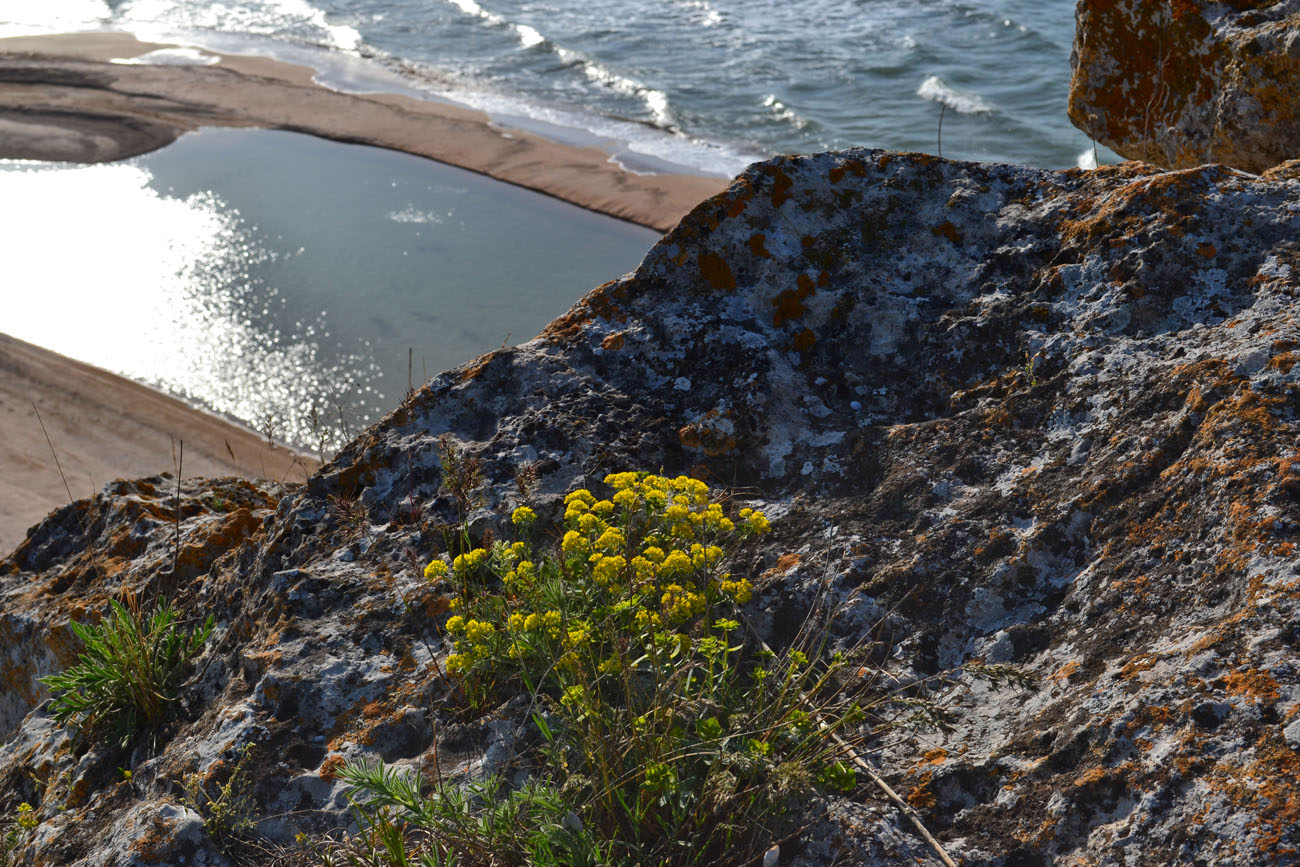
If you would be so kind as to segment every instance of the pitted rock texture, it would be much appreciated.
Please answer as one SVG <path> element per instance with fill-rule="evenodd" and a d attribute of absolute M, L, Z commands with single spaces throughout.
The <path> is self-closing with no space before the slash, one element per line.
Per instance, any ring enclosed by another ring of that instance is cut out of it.
<path fill-rule="evenodd" d="M 565 491 L 632 467 L 699 474 L 768 512 L 774 532 L 742 549 L 735 567 L 759 585 L 751 615 L 778 637 L 824 592 L 843 609 L 836 640 L 886 636 L 889 675 L 907 683 L 973 660 L 1016 667 L 1037 685 L 1033 692 L 968 683 L 944 696 L 954 714 L 952 732 L 884 742 L 872 759 L 964 865 L 1293 864 L 1300 849 L 1300 569 L 1299 357 L 1300 182 L 1258 178 L 1220 166 L 1166 173 L 1136 164 L 1061 173 L 862 150 L 758 163 L 651 249 L 636 272 L 596 289 L 531 343 L 489 354 L 433 380 L 268 512 L 253 535 L 190 576 L 181 603 L 221 621 L 185 715 L 155 744 L 123 758 L 78 756 L 52 727 L 32 680 L 68 654 L 53 638 L 64 611 L 145 573 L 137 553 L 89 581 L 76 566 L 115 545 L 100 531 L 83 544 L 69 510 L 54 514 L 4 566 L 10 626 L 33 642 L 35 665 L 6 678 L 0 706 L 10 727 L 0 754 L 0 798 L 38 803 L 43 825 L 28 857 L 48 863 L 105 863 L 103 835 L 73 828 L 124 829 L 161 814 L 183 772 L 225 775 L 237 750 L 255 744 L 260 853 L 350 821 L 335 772 L 345 759 L 376 755 L 430 777 L 461 779 L 493 770 L 524 708 L 510 703 L 485 719 L 470 718 L 436 668 L 447 601 L 419 572 L 458 515 L 439 462 L 440 437 L 483 462 L 482 508 L 468 516 L 474 536 L 507 530 L 502 516 L 526 501 L 546 520 Z M 928 860 L 928 850 L 896 812 L 867 789 L 825 805 L 803 838 L 782 843 L 782 863 L 891 865 Z M 80 785 L 71 817 L 39 798 L 29 773 L 63 774 Z M 176 839 L 190 863 L 225 863 L 214 840 Z M 173 530 L 164 521 L 142 528 L 144 551 L 166 554 Z M 76 512 L 107 516 L 131 495 L 114 489 Z M 128 792 L 103 768 L 108 759 L 140 768 Z M 515 482 L 521 469 L 537 478 L 525 494 Z"/>
<path fill-rule="evenodd" d="M 1078 128 L 1122 155 L 1168 168 L 1185 168 L 1215 162 L 1257 173 L 1300 155 L 1300 5 L 1296 0 L 1209 2 L 1198 0 L 1162 3 L 1079 0 L 1068 115 Z"/>

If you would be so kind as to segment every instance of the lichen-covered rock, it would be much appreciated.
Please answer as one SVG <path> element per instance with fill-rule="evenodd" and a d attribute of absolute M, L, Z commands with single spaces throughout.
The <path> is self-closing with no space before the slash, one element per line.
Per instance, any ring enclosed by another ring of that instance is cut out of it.
<path fill-rule="evenodd" d="M 1113 0 L 1079 0 L 1068 116 L 1078 128 L 1122 155 L 1169 168 L 1185 168 L 1216 162 L 1257 173 L 1300 154 L 1300 3 L 1295 0 L 1212 2 L 1189 0 L 1171 3 L 1117 2 Z"/>
<path fill-rule="evenodd" d="M 773 533 L 741 550 L 737 565 L 759 585 L 752 615 L 777 630 L 824 592 L 843 610 L 837 640 L 885 635 L 890 675 L 909 682 L 972 660 L 1015 667 L 1038 686 L 1033 692 L 968 684 L 950 694 L 951 733 L 881 743 L 873 759 L 963 864 L 1290 864 L 1300 846 L 1300 584 L 1295 547 L 1300 538 L 1300 322 L 1300 182 L 1252 177 L 1221 166 L 1167 173 L 1136 165 L 1060 173 L 863 150 L 759 163 L 653 247 L 635 273 L 597 288 L 538 338 L 439 375 L 263 517 L 253 535 L 216 560 L 196 551 L 181 603 L 221 621 L 184 715 L 154 747 L 138 747 L 130 789 L 59 739 L 31 679 L 66 658 L 54 635 L 64 611 L 111 593 L 121 569 L 84 577 L 69 567 L 127 543 L 103 528 L 81 543 L 73 515 L 130 515 L 119 491 L 53 515 L 3 568 L 10 631 L 31 643 L 33 664 L 0 699 L 10 727 L 0 754 L 0 798 L 39 801 L 28 772 L 66 774 L 78 796 L 67 818 L 44 800 L 34 855 L 50 863 L 99 858 L 104 832 L 155 814 L 187 772 L 223 779 L 249 743 L 264 851 L 350 821 L 335 772 L 345 759 L 370 755 L 447 780 L 482 775 L 509 746 L 527 702 L 481 720 L 467 717 L 436 665 L 447 598 L 421 580 L 421 568 L 458 512 L 439 463 L 442 436 L 482 462 L 484 507 L 467 518 L 480 538 L 526 497 L 545 521 L 564 491 L 631 467 L 692 473 L 735 488 L 772 517 Z M 908 824 L 866 788 L 828 808 L 802 839 L 782 841 L 782 863 L 893 865 L 930 857 Z M 140 530 L 144 551 L 168 551 L 166 511 Z"/>

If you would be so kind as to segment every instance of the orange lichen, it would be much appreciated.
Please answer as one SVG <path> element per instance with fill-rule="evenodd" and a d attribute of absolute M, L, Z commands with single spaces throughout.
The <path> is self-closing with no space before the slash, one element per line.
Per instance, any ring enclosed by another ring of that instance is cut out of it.
<path fill-rule="evenodd" d="M 916 784 L 912 786 L 906 797 L 908 804 L 914 808 L 920 810 L 933 808 L 937 803 L 937 799 L 930 787 L 932 780 L 932 772 L 926 771 L 920 775 Z"/>
<path fill-rule="evenodd" d="M 813 346 L 818 341 L 812 329 L 805 328 L 794 337 L 791 342 L 792 348 L 800 352 L 805 352 Z"/>
<path fill-rule="evenodd" d="M 603 349 L 609 351 L 617 351 L 623 349 L 625 342 L 625 332 L 617 332 L 607 336 L 603 339 L 601 344 Z"/>
<path fill-rule="evenodd" d="M 748 243 L 752 254 L 758 258 L 769 258 L 772 256 L 765 246 L 766 236 L 762 233 L 756 233 L 749 238 Z"/>
<path fill-rule="evenodd" d="M 1050 676 L 1052 680 L 1059 682 L 1063 682 L 1067 681 L 1077 673 L 1081 667 L 1078 661 L 1071 660 L 1059 668 L 1055 673 Z"/>
<path fill-rule="evenodd" d="M 800 317 L 809 311 L 803 302 L 816 291 L 812 278 L 805 274 L 799 274 L 796 280 L 796 288 L 784 290 L 776 295 L 771 302 L 774 309 L 773 324 L 778 327 L 786 322 Z"/>
<path fill-rule="evenodd" d="M 944 221 L 943 223 L 931 228 L 931 232 L 937 236 L 943 237 L 955 244 L 961 244 L 964 239 L 962 235 L 955 225 L 950 221 Z"/>
<path fill-rule="evenodd" d="M 1224 685 L 1229 694 L 1247 696 L 1259 701 L 1274 702 L 1280 697 L 1279 687 L 1275 678 L 1270 673 L 1251 668 L 1246 670 L 1229 673 L 1223 677 Z"/>
<path fill-rule="evenodd" d="M 712 289 L 720 290 L 735 290 L 737 285 L 735 278 L 729 265 L 721 256 L 710 251 L 701 251 L 698 258 L 698 268 Z"/>
<path fill-rule="evenodd" d="M 328 757 L 322 762 L 319 773 L 320 778 L 327 781 L 333 781 L 336 777 L 337 771 L 345 764 L 345 760 L 342 755 L 336 754 Z"/>

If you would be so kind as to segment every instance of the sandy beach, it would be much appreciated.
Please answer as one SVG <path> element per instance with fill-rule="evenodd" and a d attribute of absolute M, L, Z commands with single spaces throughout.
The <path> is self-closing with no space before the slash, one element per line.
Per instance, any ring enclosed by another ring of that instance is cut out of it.
<path fill-rule="evenodd" d="M 69 500 L 63 477 L 74 498 L 90 497 L 109 481 L 176 471 L 172 448 L 184 440 L 183 476 L 236 476 L 301 482 L 317 463 L 278 446 L 268 447 L 265 438 L 145 386 L 0 333 L 0 554 L 6 554 L 23 539 L 26 529 Z M 56 466 L 49 443 L 59 458 Z"/>
<path fill-rule="evenodd" d="M 346 94 L 313 83 L 311 68 L 263 58 L 205 52 L 210 65 L 159 65 L 124 62 L 170 46 L 142 42 L 125 33 L 96 33 L 0 39 L 0 157 L 99 162 L 134 156 L 168 144 L 184 132 L 204 126 L 257 127 L 303 132 L 331 139 L 398 150 L 468 169 L 656 230 L 667 231 L 695 205 L 726 187 L 723 179 L 690 175 L 638 174 L 623 169 L 602 150 L 564 145 L 525 131 L 499 129 L 483 112 L 396 94 Z"/>

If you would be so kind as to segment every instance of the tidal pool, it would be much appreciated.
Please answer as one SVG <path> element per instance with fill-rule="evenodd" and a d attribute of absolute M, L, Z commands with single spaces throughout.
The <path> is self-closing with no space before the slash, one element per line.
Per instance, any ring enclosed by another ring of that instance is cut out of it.
<path fill-rule="evenodd" d="M 409 155 L 278 131 L 211 129 L 187 135 L 165 149 L 121 163 L 91 166 L 0 160 L 1 331 L 151 385 L 300 446 L 336 448 L 342 438 L 396 405 L 409 386 L 493 348 L 530 339 L 592 287 L 633 269 L 657 238 L 654 232 L 462 170 Z"/>

